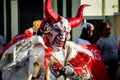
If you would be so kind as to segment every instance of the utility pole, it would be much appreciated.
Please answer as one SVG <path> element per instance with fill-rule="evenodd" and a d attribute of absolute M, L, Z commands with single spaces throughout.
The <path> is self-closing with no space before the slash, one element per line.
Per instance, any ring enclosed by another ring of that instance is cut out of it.
<path fill-rule="evenodd" d="M 120 0 L 118 2 L 118 10 L 120 13 Z"/>
<path fill-rule="evenodd" d="M 105 14 L 105 0 L 102 0 L 102 16 L 106 15 Z M 119 1 L 120 1 L 120 0 L 119 0 Z"/>

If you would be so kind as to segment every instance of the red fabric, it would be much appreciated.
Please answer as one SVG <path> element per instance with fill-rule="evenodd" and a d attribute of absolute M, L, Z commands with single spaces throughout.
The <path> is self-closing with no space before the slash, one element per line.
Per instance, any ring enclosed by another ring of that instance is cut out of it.
<path fill-rule="evenodd" d="M 47 53 L 45 54 L 44 65 L 45 70 L 46 69 L 48 65 L 48 62 L 51 57 L 51 56 L 52 55 L 47 52 L 51 52 L 53 50 L 50 48 L 46 48 L 45 50 Z"/>
<path fill-rule="evenodd" d="M 89 62 L 91 57 L 89 55 L 82 53 L 79 52 L 75 57 L 70 60 L 69 63 L 71 63 L 72 66 L 74 66 L 74 68 L 76 69 L 76 68 L 78 69 L 78 68 L 81 69 L 82 68 L 83 69 L 84 66 L 88 65 Z M 76 71 L 76 70 L 75 70 Z"/>
<path fill-rule="evenodd" d="M 45 48 L 45 51 L 48 52 L 52 52 L 53 50 L 53 49 L 49 47 L 50 48 Z"/>
<path fill-rule="evenodd" d="M 74 68 L 75 75 L 76 74 L 88 74 L 88 70 L 86 66 L 88 66 L 88 65 L 90 62 L 92 57 L 87 54 L 80 52 L 78 52 L 76 56 L 69 61 L 69 62 Z"/>
<path fill-rule="evenodd" d="M 110 80 L 106 69 L 105 66 L 102 61 L 101 54 L 100 49 L 99 51 L 98 45 L 94 44 L 90 45 L 86 45 L 86 47 L 84 48 L 86 48 L 92 52 L 94 56 L 94 57 L 91 61 L 89 65 L 89 67 L 93 76 L 93 79 L 96 80 Z"/>
<path fill-rule="evenodd" d="M 30 37 L 34 34 L 32 33 L 31 32 L 31 31 L 27 29 L 26 28 L 25 33 L 26 35 Z"/>
<path fill-rule="evenodd" d="M 120 47 L 119 45 L 118 51 L 120 51 Z"/>

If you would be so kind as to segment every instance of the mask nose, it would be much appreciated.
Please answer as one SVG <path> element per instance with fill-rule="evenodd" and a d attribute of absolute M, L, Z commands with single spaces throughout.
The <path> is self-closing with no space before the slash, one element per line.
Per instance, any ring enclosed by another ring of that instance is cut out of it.
<path fill-rule="evenodd" d="M 61 32 L 62 33 L 58 33 L 60 34 L 58 35 L 60 40 L 63 41 L 65 41 L 65 33 Z"/>

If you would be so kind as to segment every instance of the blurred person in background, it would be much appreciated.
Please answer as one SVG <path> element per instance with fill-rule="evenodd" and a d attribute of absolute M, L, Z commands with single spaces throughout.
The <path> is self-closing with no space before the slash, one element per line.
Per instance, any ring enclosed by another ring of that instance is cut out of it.
<path fill-rule="evenodd" d="M 118 44 L 119 45 L 118 52 L 119 56 L 118 69 L 116 79 L 116 80 L 120 80 L 120 33 L 117 38 Z"/>
<path fill-rule="evenodd" d="M 2 34 L 0 34 L 0 52 L 1 54 L 2 50 L 3 47 L 6 42 L 6 41 Z M 0 31 L 1 33 L 1 29 Z"/>
<path fill-rule="evenodd" d="M 119 50 L 119 57 L 120 55 L 120 34 L 117 39 L 118 39 L 118 43 L 119 47 L 118 52 Z"/>
<path fill-rule="evenodd" d="M 104 64 L 102 60 L 101 53 L 101 52 L 98 45 L 93 43 L 94 41 L 94 36 L 93 38 L 94 32 L 94 25 L 91 23 L 84 23 L 81 28 L 82 31 L 78 39 L 76 39 L 75 43 L 76 43 L 82 46 L 82 47 L 87 49 L 92 52 L 92 53 L 94 57 L 91 65 L 90 68 L 95 80 L 109 80 L 109 76 L 106 69 Z M 101 74 L 101 69 L 103 69 L 102 72 Z"/>
<path fill-rule="evenodd" d="M 79 38 L 77 39 L 76 39 L 75 43 L 80 44 L 91 44 L 93 39 L 93 37 L 94 25 L 90 23 L 84 23 L 82 26 L 82 32 Z"/>
<path fill-rule="evenodd" d="M 110 26 L 108 22 L 102 22 L 99 24 L 99 28 L 101 35 L 102 36 L 98 39 L 97 43 L 99 46 L 101 50 L 102 58 L 108 72 L 110 77 L 110 80 L 115 80 L 117 69 L 118 71 L 118 59 L 119 61 L 118 53 L 118 47 L 117 40 L 114 38 L 116 37 L 110 36 L 111 32 L 110 30 L 111 30 Z"/>

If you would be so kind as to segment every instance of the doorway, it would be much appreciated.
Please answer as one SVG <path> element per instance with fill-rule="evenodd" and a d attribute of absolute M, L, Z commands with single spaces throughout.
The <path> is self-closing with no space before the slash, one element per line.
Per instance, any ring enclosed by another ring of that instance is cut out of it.
<path fill-rule="evenodd" d="M 19 23 L 18 32 L 20 33 L 24 33 L 25 30 L 33 26 L 32 25 L 32 24 L 34 20 L 41 20 L 43 17 L 43 0 L 33 0 L 35 1 L 31 0 L 19 0 L 18 2 L 19 10 L 18 8 L 19 12 L 18 10 L 19 14 Z"/>

